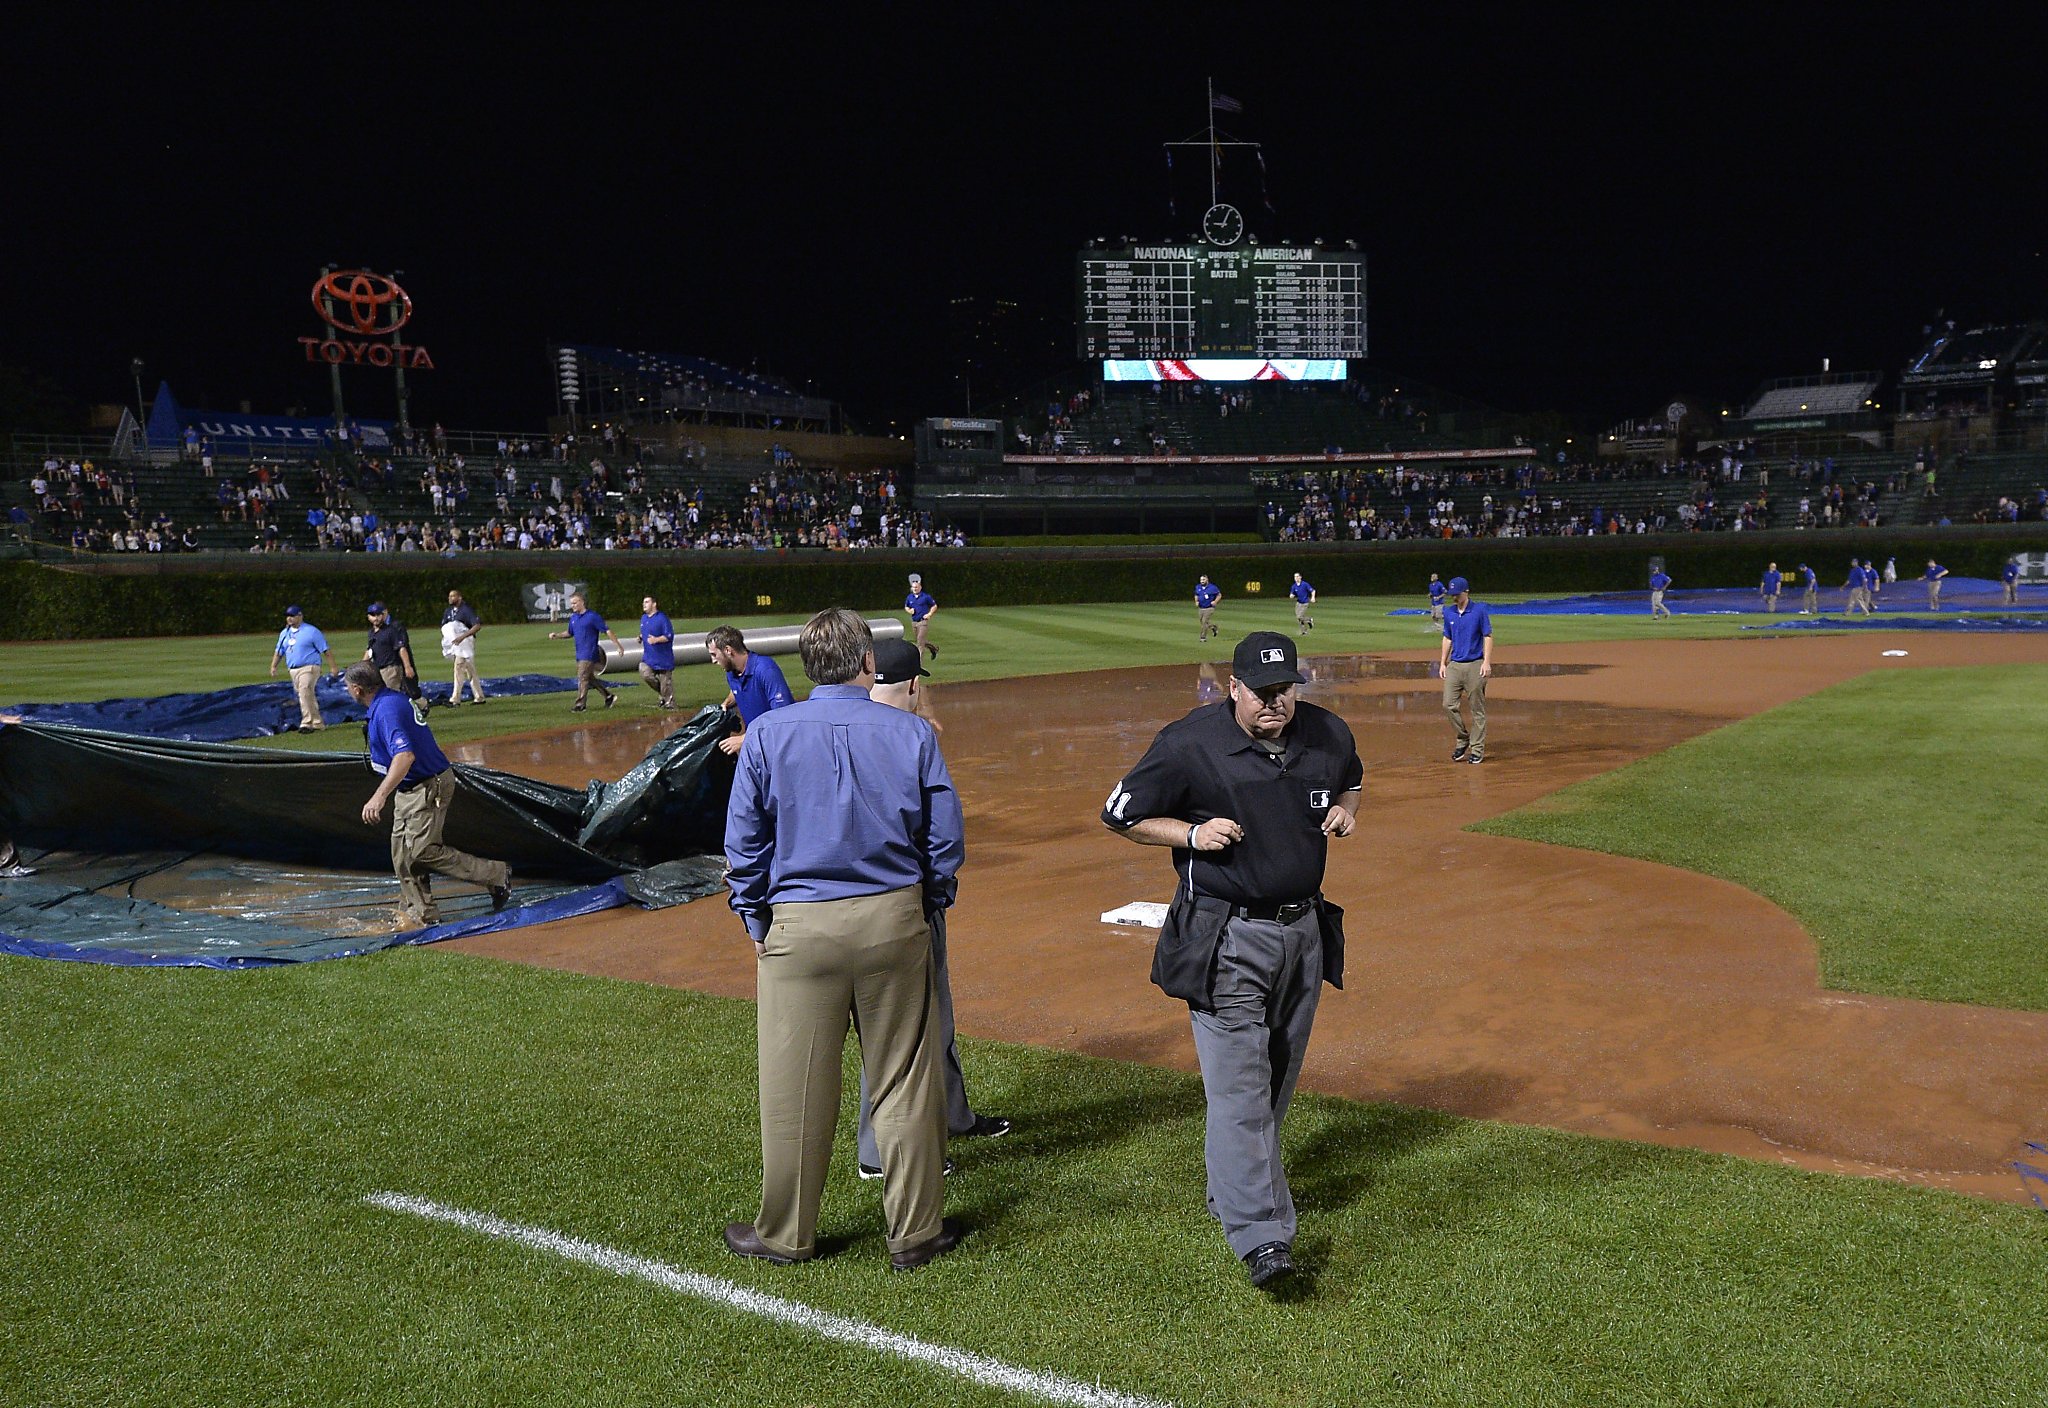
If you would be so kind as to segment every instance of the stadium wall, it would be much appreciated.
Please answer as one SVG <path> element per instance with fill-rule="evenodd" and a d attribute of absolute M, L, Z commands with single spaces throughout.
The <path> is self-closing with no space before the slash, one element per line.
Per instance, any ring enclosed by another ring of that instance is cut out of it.
<path fill-rule="evenodd" d="M 1179 599 L 1189 593 L 1195 576 L 1205 572 L 1241 600 L 1249 581 L 1277 600 L 1294 570 L 1304 571 L 1323 595 L 1420 595 L 1430 572 L 1468 575 L 1479 595 L 1644 590 L 1649 557 L 1660 554 L 1681 588 L 1754 586 L 1769 559 L 1787 568 L 1806 558 L 1829 586 L 1839 585 L 1850 557 L 1898 557 L 1903 578 L 1932 556 L 1961 576 L 1993 577 L 2010 553 L 2048 551 L 2048 524 L 1894 532 L 1756 533 L 1578 539 L 1417 541 L 1389 544 L 1296 544 L 874 552 L 801 555 L 742 553 L 489 554 L 448 559 L 365 555 L 266 555 L 237 560 L 161 557 L 152 562 L 53 567 L 31 562 L 0 563 L 0 580 L 14 606 L 0 632 L 9 640 L 47 640 L 256 632 L 274 629 L 284 604 L 300 603 L 317 623 L 349 622 L 375 597 L 409 623 L 438 622 L 449 588 L 459 588 L 488 623 L 523 621 L 522 585 L 539 581 L 581 580 L 599 610 L 630 620 L 642 596 L 653 593 L 671 614 L 691 618 L 801 613 L 837 603 L 869 608 L 902 599 L 906 573 L 918 570 L 948 606 L 1022 605 Z"/>

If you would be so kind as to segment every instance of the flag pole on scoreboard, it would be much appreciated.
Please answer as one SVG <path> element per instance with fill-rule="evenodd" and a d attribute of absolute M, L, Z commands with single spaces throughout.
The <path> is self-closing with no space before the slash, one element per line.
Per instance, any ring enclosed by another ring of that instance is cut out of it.
<path fill-rule="evenodd" d="M 1218 203 L 1220 149 L 1217 145 L 1217 139 L 1215 121 L 1215 94 L 1212 76 L 1207 79 L 1208 95 L 1208 110 L 1207 114 L 1210 151 L 1211 183 L 1212 187 L 1211 208 Z"/>

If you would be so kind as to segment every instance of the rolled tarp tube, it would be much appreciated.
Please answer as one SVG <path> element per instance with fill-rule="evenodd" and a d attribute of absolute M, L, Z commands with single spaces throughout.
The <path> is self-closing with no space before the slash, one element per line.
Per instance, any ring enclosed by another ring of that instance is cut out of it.
<path fill-rule="evenodd" d="M 796 654 L 802 624 L 746 629 L 742 631 L 749 652 L 774 656 Z M 642 659 L 642 648 L 636 637 L 618 649 L 607 640 L 598 642 L 602 652 L 600 674 L 636 673 Z M 708 651 L 704 643 L 704 632 L 686 634 L 686 628 L 678 626 L 674 652 L 677 667 L 709 663 Z M 876 640 L 903 639 L 905 634 L 903 621 L 895 619 L 868 619 L 867 624 Z"/>

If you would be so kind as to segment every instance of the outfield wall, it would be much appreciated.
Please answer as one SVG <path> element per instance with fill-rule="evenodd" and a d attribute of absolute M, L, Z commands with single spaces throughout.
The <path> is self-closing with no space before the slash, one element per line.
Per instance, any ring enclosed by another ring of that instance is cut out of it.
<path fill-rule="evenodd" d="M 1754 586 L 1770 559 L 1788 571 L 1804 557 L 1827 586 L 1840 586 L 1850 557 L 1898 558 L 1903 579 L 1933 556 L 1959 576 L 1993 577 L 2011 553 L 2048 551 L 2048 523 L 1978 528 L 1622 536 L 1592 539 L 1435 540 L 1380 544 L 1304 544 L 782 553 L 757 552 L 468 554 L 458 557 L 284 554 L 206 559 L 176 556 L 97 560 L 50 567 L 31 562 L 0 563 L 0 581 L 11 604 L 0 638 L 26 640 L 219 634 L 272 629 L 286 604 L 300 603 L 316 623 L 357 619 L 371 598 L 388 602 L 400 620 L 438 622 L 449 588 L 458 588 L 488 623 L 525 620 L 520 587 L 532 581 L 586 582 L 594 606 L 615 620 L 635 620 L 641 597 L 652 593 L 670 614 L 692 617 L 806 612 L 837 603 L 872 611 L 901 600 L 908 571 L 919 570 L 942 605 L 973 606 L 1162 600 L 1185 598 L 1203 572 L 1240 600 L 1251 581 L 1276 600 L 1298 569 L 1325 595 L 1422 595 L 1429 573 L 1468 576 L 1478 595 L 1643 590 L 1650 556 L 1661 554 L 1679 589 Z"/>

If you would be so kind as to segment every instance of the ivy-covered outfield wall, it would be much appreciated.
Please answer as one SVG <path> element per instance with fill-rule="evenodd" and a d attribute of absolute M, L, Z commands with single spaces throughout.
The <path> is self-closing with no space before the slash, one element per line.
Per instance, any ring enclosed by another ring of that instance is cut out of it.
<path fill-rule="evenodd" d="M 0 628 L 0 638 L 23 640 L 196 635 L 270 630 L 284 604 L 301 603 L 314 621 L 352 619 L 374 598 L 387 602 L 402 620 L 438 620 L 449 588 L 459 588 L 488 622 L 523 620 L 521 586 L 532 581 L 587 582 L 594 605 L 614 618 L 636 614 L 641 597 L 652 593 L 669 611 L 697 618 L 771 610 L 779 615 L 843 603 L 873 613 L 901 603 L 908 571 L 921 571 L 932 594 L 949 607 L 1180 599 L 1204 572 L 1235 596 L 1254 580 L 1275 596 L 1300 569 L 1323 595 L 1422 595 L 1429 572 L 1470 577 L 1478 594 L 1643 590 L 1650 557 L 1660 554 L 1680 588 L 1754 585 L 1770 559 L 1787 568 L 1807 559 L 1830 587 L 1843 581 L 1850 557 L 1899 558 L 1901 576 L 1915 576 L 1930 556 L 1959 576 L 1994 576 L 2011 553 L 2048 551 L 2048 524 L 2016 527 L 1478 541 L 1098 549 L 974 549 L 918 554 L 490 554 L 451 558 L 284 555 L 235 560 L 178 558 L 79 567 L 21 562 L 0 565 L 11 608 Z"/>

